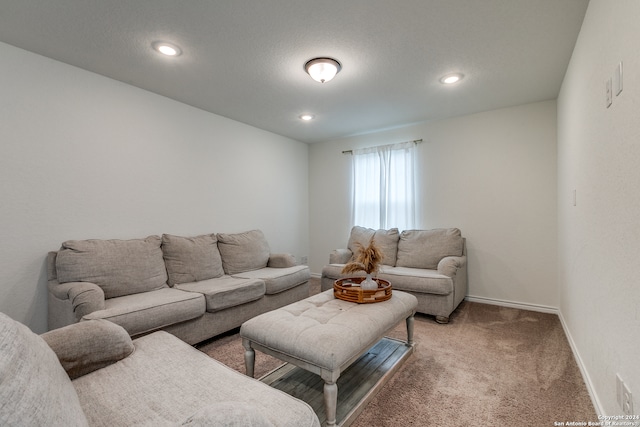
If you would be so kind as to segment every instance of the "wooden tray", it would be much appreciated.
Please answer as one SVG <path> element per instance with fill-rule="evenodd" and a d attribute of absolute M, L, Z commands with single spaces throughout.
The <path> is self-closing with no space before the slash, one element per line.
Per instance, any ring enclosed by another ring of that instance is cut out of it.
<path fill-rule="evenodd" d="M 339 279 L 334 282 L 334 296 L 339 299 L 356 303 L 374 303 L 384 301 L 390 299 L 392 295 L 392 288 L 390 282 L 383 279 L 376 278 L 372 279 L 378 283 L 378 289 L 374 290 L 362 290 L 359 285 L 366 277 L 352 277 L 350 278 L 343 278 Z"/>

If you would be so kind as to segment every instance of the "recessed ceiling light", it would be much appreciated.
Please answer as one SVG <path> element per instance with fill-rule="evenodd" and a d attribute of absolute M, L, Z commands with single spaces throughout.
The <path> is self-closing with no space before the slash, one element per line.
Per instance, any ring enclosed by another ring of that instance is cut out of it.
<path fill-rule="evenodd" d="M 311 114 L 303 114 L 299 116 L 300 119 L 304 121 L 309 121 L 315 118 L 315 116 Z"/>
<path fill-rule="evenodd" d="M 440 80 L 440 82 L 444 84 L 453 84 L 461 80 L 464 76 L 463 74 L 459 73 L 452 73 L 454 74 L 450 74 L 443 76 Z"/>
<path fill-rule="evenodd" d="M 155 50 L 167 56 L 178 56 L 182 53 L 180 48 L 176 45 L 170 43 L 164 42 L 154 42 L 152 45 Z"/>

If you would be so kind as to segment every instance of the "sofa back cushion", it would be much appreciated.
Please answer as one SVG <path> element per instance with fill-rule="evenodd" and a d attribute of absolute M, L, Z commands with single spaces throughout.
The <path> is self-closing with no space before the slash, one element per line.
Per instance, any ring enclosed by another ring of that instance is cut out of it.
<path fill-rule="evenodd" d="M 43 339 L 24 326 L 0 312 L 0 426 L 86 426 L 88 423 L 80 404 L 78 396 L 67 374 L 60 364 L 56 355 Z"/>
<path fill-rule="evenodd" d="M 377 230 L 358 226 L 354 226 L 351 231 L 350 237 L 348 243 L 348 249 L 352 251 L 355 257 L 358 250 L 358 244 L 367 247 L 373 237 L 376 244 L 380 249 L 383 255 L 382 264 L 393 266 L 396 264 L 397 252 L 399 236 L 399 232 L 397 228 L 392 228 L 388 230 L 381 229 Z"/>
<path fill-rule="evenodd" d="M 167 274 L 161 248 L 161 238 L 157 236 L 151 236 L 145 239 L 121 240 L 73 240 L 64 242 L 56 257 L 56 265 L 57 275 L 59 283 L 76 282 L 92 282 L 101 287 L 107 299 L 115 297 L 151 291 L 167 287 Z"/>
<path fill-rule="evenodd" d="M 438 264 L 441 259 L 447 256 L 462 256 L 463 248 L 463 241 L 460 230 L 456 228 L 450 228 L 446 229 L 420 230 L 405 230 L 400 235 L 400 239 L 398 243 L 398 249 L 396 266 L 431 269 L 436 269 Z"/>
<path fill-rule="evenodd" d="M 269 261 L 270 249 L 263 232 L 259 230 L 253 230 L 235 234 L 217 234 L 218 246 L 222 259 L 223 270 L 229 275 L 255 270 L 266 267 Z"/>
<path fill-rule="evenodd" d="M 162 249 L 168 276 L 168 282 L 170 286 L 177 284 L 194 282 L 223 276 L 224 272 L 220 253 L 218 249 L 216 234 L 210 234 L 193 237 L 183 237 L 166 234 L 162 235 Z"/>

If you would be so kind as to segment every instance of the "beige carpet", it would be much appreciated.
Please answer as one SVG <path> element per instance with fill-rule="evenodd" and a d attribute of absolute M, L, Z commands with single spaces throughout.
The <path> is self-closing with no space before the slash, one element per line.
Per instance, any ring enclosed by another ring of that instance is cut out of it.
<path fill-rule="evenodd" d="M 596 414 L 558 318 L 554 315 L 468 302 L 463 302 L 446 325 L 436 324 L 432 317 L 418 314 L 415 323 L 416 351 L 365 409 L 352 425 L 358 427 L 381 426 L 432 426 L 443 427 L 482 426 L 553 426 L 555 422 L 578 421 L 597 421 Z M 236 329 L 230 333 L 199 346 L 201 351 L 237 370 L 244 373 L 243 349 Z M 279 366 L 282 362 L 258 352 L 256 356 L 256 378 Z M 389 335 L 401 339 L 406 337 L 403 323 Z M 312 293 L 319 292 L 319 279 L 312 278 Z"/>

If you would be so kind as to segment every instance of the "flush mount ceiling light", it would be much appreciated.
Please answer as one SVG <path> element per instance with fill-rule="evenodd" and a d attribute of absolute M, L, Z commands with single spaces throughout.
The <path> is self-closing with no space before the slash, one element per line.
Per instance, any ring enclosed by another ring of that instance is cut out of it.
<path fill-rule="evenodd" d="M 459 73 L 451 73 L 453 74 L 448 74 L 442 77 L 440 80 L 441 83 L 449 85 L 452 84 L 459 82 L 464 76 L 463 74 Z"/>
<path fill-rule="evenodd" d="M 341 70 L 341 64 L 337 60 L 330 58 L 314 58 L 306 63 L 304 67 L 307 73 L 315 80 L 321 83 L 327 82 L 334 78 L 337 73 Z"/>
<path fill-rule="evenodd" d="M 167 56 L 173 56 L 171 57 L 179 56 L 182 52 L 180 48 L 176 45 L 170 43 L 164 42 L 155 42 L 151 45 L 155 50 Z"/>
<path fill-rule="evenodd" d="M 300 119 L 304 121 L 309 121 L 314 119 L 316 117 L 312 114 L 303 114 L 299 116 Z"/>

